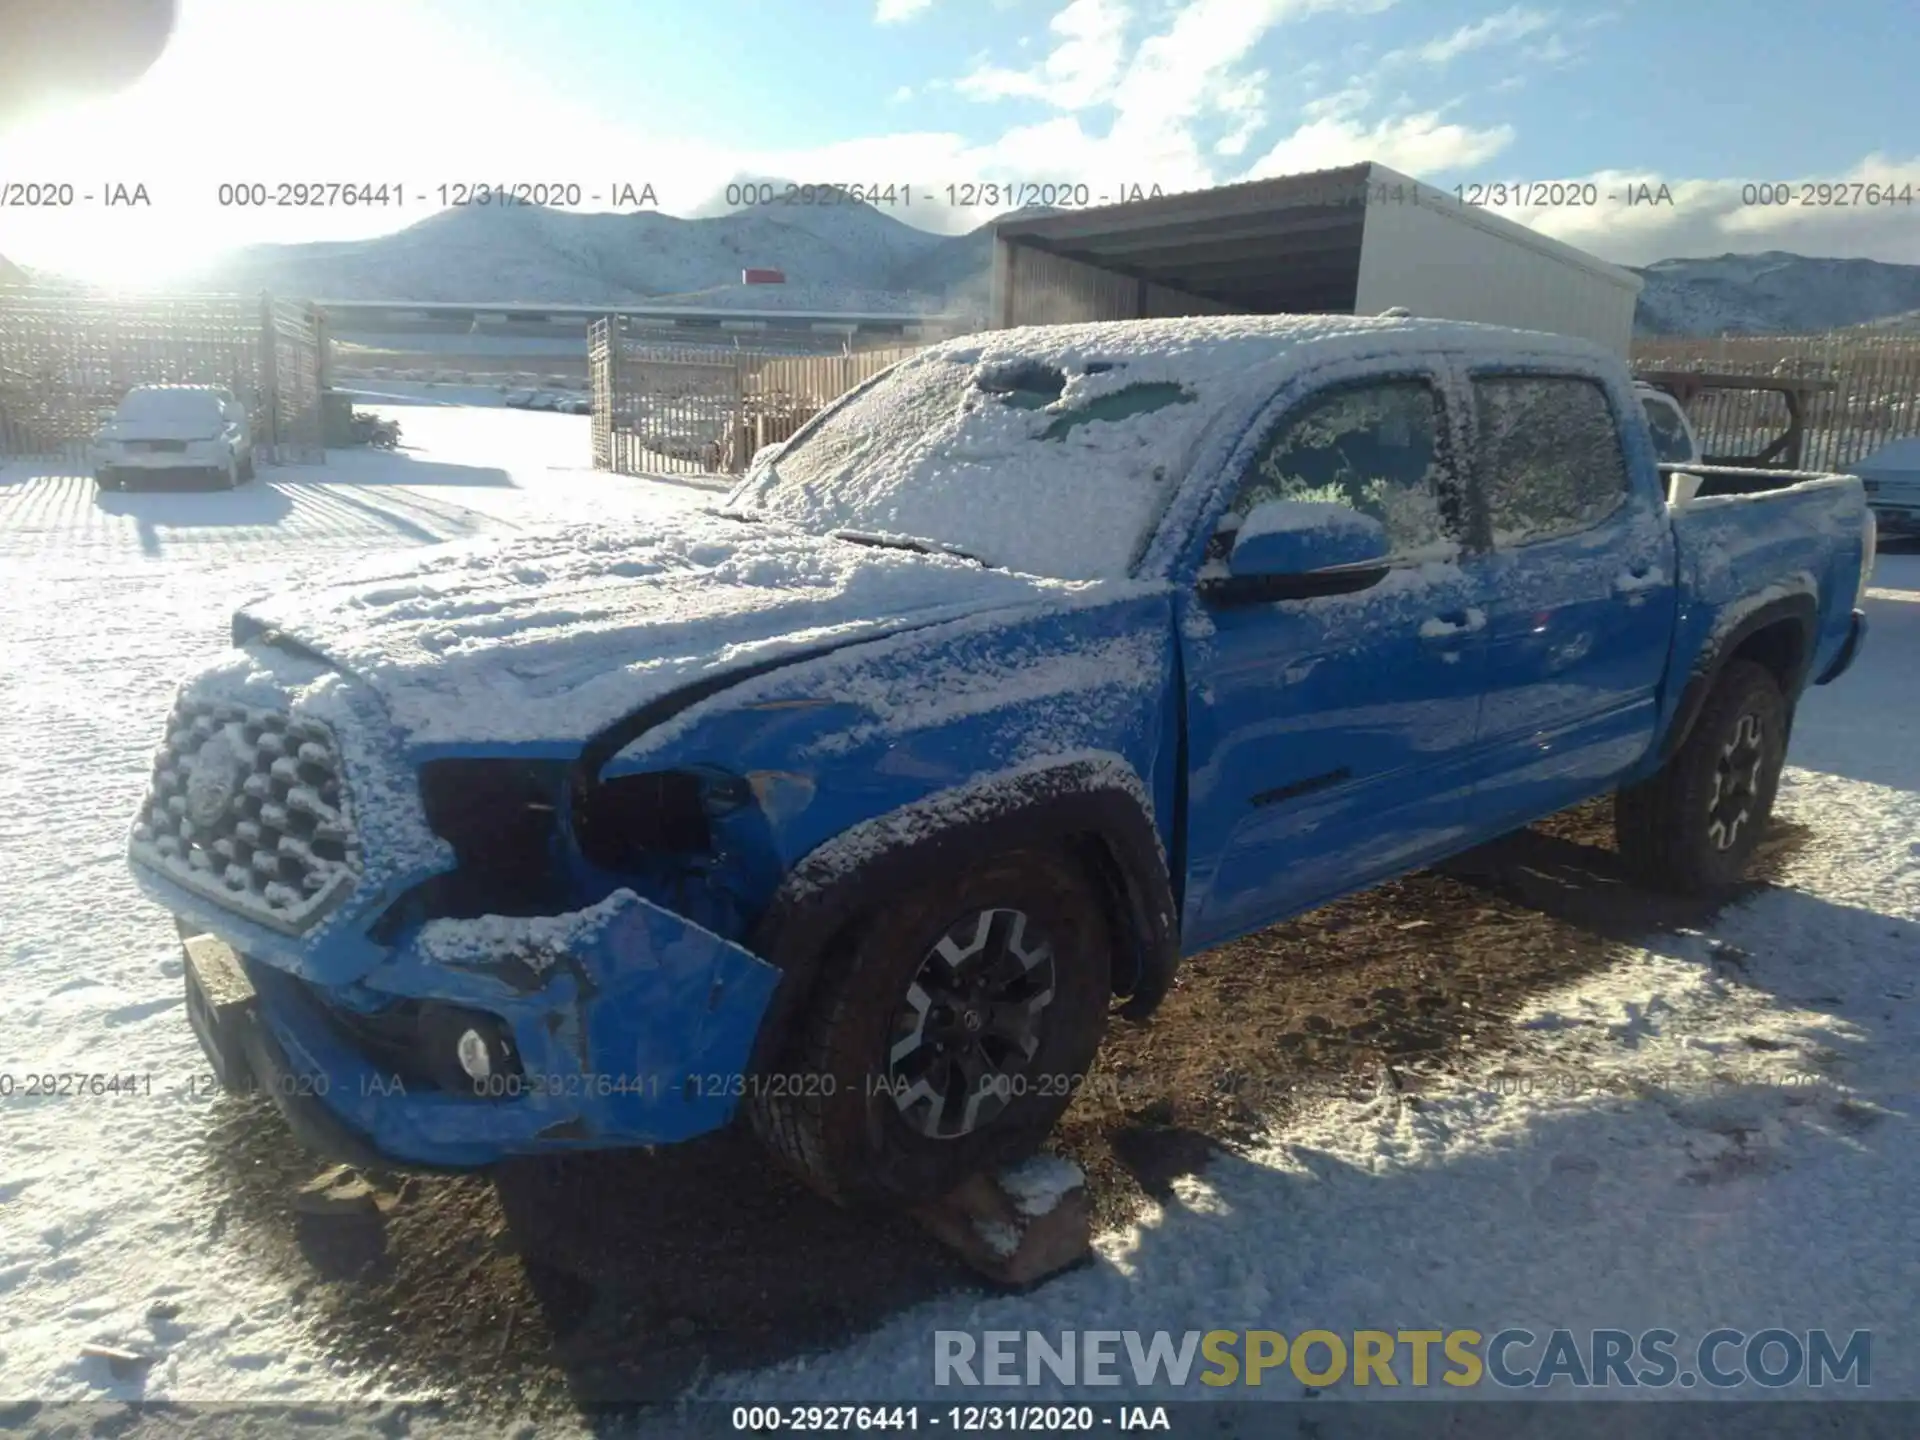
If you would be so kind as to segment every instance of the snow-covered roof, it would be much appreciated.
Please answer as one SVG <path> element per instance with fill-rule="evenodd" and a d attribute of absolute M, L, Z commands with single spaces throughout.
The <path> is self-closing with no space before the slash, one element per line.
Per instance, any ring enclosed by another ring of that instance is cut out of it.
<path fill-rule="evenodd" d="M 1599 346 L 1567 337 L 1428 318 L 1233 315 L 1030 327 L 986 332 L 932 346 L 848 398 L 743 485 L 733 504 L 765 511 L 811 531 L 853 530 L 937 540 L 1020 572 L 1071 579 L 1117 578 L 1128 574 L 1214 417 L 1270 395 L 1295 366 L 1435 349 L 1608 358 Z"/>
<path fill-rule="evenodd" d="M 129 391 L 118 407 L 115 417 L 123 419 L 199 418 L 230 400 L 232 395 L 225 387 L 180 384 L 139 386 Z"/>

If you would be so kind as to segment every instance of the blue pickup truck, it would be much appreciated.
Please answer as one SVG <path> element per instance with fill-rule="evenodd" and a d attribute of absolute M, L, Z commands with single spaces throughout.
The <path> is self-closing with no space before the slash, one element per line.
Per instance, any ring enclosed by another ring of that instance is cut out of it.
<path fill-rule="evenodd" d="M 1611 792 L 1622 853 L 1652 884 L 1702 890 L 1734 883 L 1769 816 L 1798 696 L 1841 675 L 1859 650 L 1874 531 L 1857 479 L 1661 469 L 1635 384 L 1618 360 L 1584 342 L 1476 325 L 1399 318 L 1226 317 L 996 331 L 934 346 L 856 389 L 755 465 L 725 502 L 663 520 L 575 526 L 412 552 L 238 612 L 229 654 L 182 687 L 129 841 L 133 874 L 179 922 L 191 1021 L 224 1084 L 268 1090 L 305 1145 L 360 1162 L 464 1169 L 528 1154 L 685 1141 L 742 1116 L 820 1191 L 846 1201 L 921 1199 L 1039 1147 L 1091 1065 L 1111 1011 L 1144 1017 L 1167 992 L 1181 958 Z"/>

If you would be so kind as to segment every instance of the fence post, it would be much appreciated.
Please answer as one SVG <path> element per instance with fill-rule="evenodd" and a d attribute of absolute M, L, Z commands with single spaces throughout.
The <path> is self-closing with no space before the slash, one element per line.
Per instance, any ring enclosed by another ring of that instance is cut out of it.
<path fill-rule="evenodd" d="M 744 474 L 751 460 L 751 440 L 746 409 L 746 397 L 748 360 L 744 352 L 737 352 L 735 356 L 732 410 L 734 422 L 733 463 L 729 468 L 729 474 Z"/>
<path fill-rule="evenodd" d="M 268 414 L 267 435 L 269 457 L 277 463 L 279 456 L 279 390 L 277 368 L 277 349 L 273 299 L 269 292 L 261 291 L 259 312 L 261 356 L 260 369 L 262 392 Z"/>
<path fill-rule="evenodd" d="M 309 305 L 309 312 L 315 338 L 316 376 L 318 387 L 323 393 L 331 389 L 332 370 L 330 325 L 326 311 L 317 305 Z"/>

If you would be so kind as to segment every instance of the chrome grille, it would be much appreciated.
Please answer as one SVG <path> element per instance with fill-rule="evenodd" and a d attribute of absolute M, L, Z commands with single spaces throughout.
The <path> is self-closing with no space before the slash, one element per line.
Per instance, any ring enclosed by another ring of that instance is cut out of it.
<path fill-rule="evenodd" d="M 177 882 L 267 925 L 289 933 L 302 931 L 357 880 L 362 864 L 335 740 L 323 724 L 268 710 L 186 699 L 177 704 L 156 759 L 150 790 L 131 837 L 134 856 Z"/>

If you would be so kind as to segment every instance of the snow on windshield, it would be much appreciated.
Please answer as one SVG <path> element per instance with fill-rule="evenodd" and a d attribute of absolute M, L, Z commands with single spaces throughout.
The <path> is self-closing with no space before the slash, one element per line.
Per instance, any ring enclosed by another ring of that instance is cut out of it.
<path fill-rule="evenodd" d="M 213 390 L 187 387 L 136 388 L 126 396 L 116 411 L 116 418 L 120 420 L 199 420 L 220 413 L 222 397 Z"/>
<path fill-rule="evenodd" d="M 1124 576 L 1183 473 L 1188 452 L 1212 413 L 1208 381 L 1242 375 L 1248 366 L 1278 354 L 1290 330 L 1247 335 L 1243 320 L 1237 333 L 1223 339 L 1193 325 L 1062 326 L 951 342 L 897 366 L 801 437 L 742 489 L 734 505 L 770 514 L 815 532 L 844 531 L 938 542 L 1019 572 L 1076 580 Z"/>

